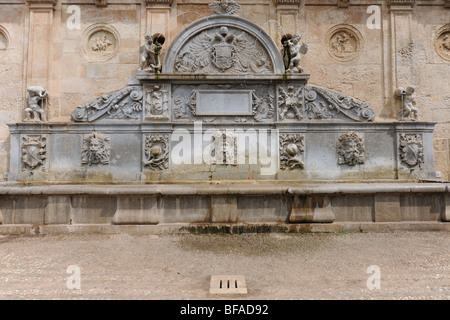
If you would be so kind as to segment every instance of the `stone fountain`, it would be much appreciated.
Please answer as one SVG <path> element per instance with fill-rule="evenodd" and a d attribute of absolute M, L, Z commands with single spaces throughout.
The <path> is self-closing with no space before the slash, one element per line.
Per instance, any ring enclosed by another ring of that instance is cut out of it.
<path fill-rule="evenodd" d="M 309 49 L 298 34 L 284 36 L 282 51 L 266 32 L 254 23 L 235 14 L 238 5 L 231 0 L 226 7 L 213 3 L 214 15 L 193 22 L 176 37 L 167 50 L 161 66 L 160 53 L 163 36 L 147 37 L 141 52 L 140 70 L 123 89 L 105 95 L 77 107 L 69 124 L 34 121 L 11 124 L 11 158 L 9 180 L 14 183 L 5 192 L 15 200 L 9 208 L 4 196 L 0 202 L 4 223 L 15 224 L 72 225 L 101 224 L 183 224 L 214 223 L 276 226 L 286 230 L 307 230 L 300 223 L 317 223 L 316 230 L 360 230 L 374 222 L 425 221 L 440 221 L 449 219 L 449 198 L 446 184 L 417 184 L 435 176 L 432 142 L 434 123 L 408 119 L 400 121 L 377 121 L 375 113 L 367 104 L 345 94 L 308 83 L 310 76 L 302 71 L 301 58 Z M 17 216 L 19 208 L 28 208 Z"/>

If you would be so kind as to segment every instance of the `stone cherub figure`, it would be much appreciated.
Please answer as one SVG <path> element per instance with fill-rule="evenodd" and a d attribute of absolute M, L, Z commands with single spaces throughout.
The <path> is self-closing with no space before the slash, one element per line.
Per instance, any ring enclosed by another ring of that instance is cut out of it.
<path fill-rule="evenodd" d="M 299 44 L 301 37 L 298 33 L 293 36 L 288 34 L 283 36 L 281 40 L 283 46 L 282 53 L 286 71 L 290 73 L 302 73 L 303 71 L 299 64 L 301 60 L 301 54 L 306 54 L 308 50 L 308 45 L 305 43 Z"/>
<path fill-rule="evenodd" d="M 415 91 L 415 87 L 411 86 L 406 89 L 406 90 L 402 88 L 398 88 L 395 92 L 395 97 L 402 100 L 402 108 L 399 113 L 400 117 L 400 119 L 404 120 L 405 119 L 417 120 L 418 118 L 418 109 L 413 105 L 415 97 L 414 95 L 413 95 Z"/>
<path fill-rule="evenodd" d="M 27 88 L 28 107 L 25 109 L 26 117 L 25 121 L 46 121 L 44 109 L 44 103 L 48 96 L 47 91 L 43 87 L 39 86 L 33 86 Z"/>
<path fill-rule="evenodd" d="M 152 36 L 148 35 L 145 36 L 146 43 L 140 47 L 140 65 L 139 70 L 143 71 L 152 72 L 161 72 L 161 62 L 160 55 L 162 47 L 165 41 L 164 34 L 157 33 Z"/>

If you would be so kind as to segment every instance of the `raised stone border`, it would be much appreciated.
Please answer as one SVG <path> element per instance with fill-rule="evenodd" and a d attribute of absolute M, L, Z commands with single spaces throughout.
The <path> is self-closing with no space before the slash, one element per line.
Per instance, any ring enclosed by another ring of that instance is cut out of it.
<path fill-rule="evenodd" d="M 385 223 L 406 230 L 416 228 L 429 230 L 450 228 L 445 222 L 450 220 L 450 183 L 377 183 L 289 185 L 275 185 L 267 183 L 256 185 L 65 185 L 29 186 L 6 184 L 0 185 L 0 220 L 3 224 L 0 232 L 13 233 L 72 232 L 125 232 L 185 232 L 221 232 L 228 228 L 228 233 L 273 231 L 280 232 L 333 231 L 388 230 L 393 227 L 381 227 Z M 134 229 L 124 225 L 151 225 L 155 228 Z"/>

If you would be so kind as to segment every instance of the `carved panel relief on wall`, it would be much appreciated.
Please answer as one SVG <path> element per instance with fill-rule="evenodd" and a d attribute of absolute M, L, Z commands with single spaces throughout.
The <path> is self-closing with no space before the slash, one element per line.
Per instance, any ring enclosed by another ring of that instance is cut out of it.
<path fill-rule="evenodd" d="M 97 164 L 108 165 L 110 162 L 111 142 L 109 137 L 101 133 L 94 132 L 84 137 L 82 144 L 82 153 L 81 164 L 90 166 Z"/>
<path fill-rule="evenodd" d="M 120 38 L 119 34 L 112 26 L 101 24 L 94 24 L 86 29 L 82 37 L 82 41 L 84 46 L 84 50 L 86 58 L 90 61 L 106 61 L 110 59 L 115 56 L 119 48 L 120 44 Z"/>
<path fill-rule="evenodd" d="M 279 145 L 280 159 L 280 170 L 300 170 L 304 169 L 304 163 L 302 159 L 301 155 L 304 151 L 305 145 L 304 138 L 304 134 L 280 134 L 279 139 L 280 147 Z"/>
<path fill-rule="evenodd" d="M 335 59 L 343 62 L 352 60 L 356 58 L 362 50 L 364 45 L 363 39 L 359 31 L 355 27 L 348 25 L 342 24 L 333 27 L 328 31 L 326 37 L 328 53 Z"/>
<path fill-rule="evenodd" d="M 364 140 L 360 135 L 355 132 L 346 132 L 341 134 L 339 138 L 337 143 L 338 163 L 341 165 L 345 165 L 354 166 L 358 164 L 362 164 L 365 162 L 364 155 Z"/>
<path fill-rule="evenodd" d="M 145 135 L 144 156 L 144 166 L 149 169 L 153 171 L 158 171 L 168 169 L 169 165 L 169 136 L 166 134 L 156 134 L 152 135 Z"/>
<path fill-rule="evenodd" d="M 21 143 L 22 159 L 22 170 L 33 171 L 39 170 L 40 171 L 46 171 L 45 165 L 47 157 L 47 150 L 46 146 L 47 138 L 41 135 L 23 135 Z"/>
<path fill-rule="evenodd" d="M 422 134 L 407 134 L 403 133 L 399 135 L 399 147 L 400 157 L 401 163 L 409 169 L 413 169 L 417 167 L 420 169 L 422 169 L 424 162 L 423 143 L 423 139 Z"/>
<path fill-rule="evenodd" d="M 224 27 L 214 28 L 202 32 L 186 42 L 178 54 L 174 66 L 174 73 L 241 73 L 264 74 L 273 72 L 273 68 L 270 58 L 260 42 L 245 31 L 233 28 Z"/>

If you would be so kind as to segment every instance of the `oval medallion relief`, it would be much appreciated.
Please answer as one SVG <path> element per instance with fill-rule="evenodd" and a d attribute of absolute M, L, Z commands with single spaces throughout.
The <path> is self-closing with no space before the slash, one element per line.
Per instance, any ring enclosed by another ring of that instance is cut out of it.
<path fill-rule="evenodd" d="M 450 24 L 446 24 L 438 30 L 435 36 L 434 43 L 434 47 L 437 54 L 442 58 L 446 60 L 450 61 Z"/>
<path fill-rule="evenodd" d="M 352 26 L 348 25 L 337 25 L 330 29 L 327 33 L 326 38 L 326 42 L 328 53 L 335 59 L 339 61 L 349 61 L 355 59 L 359 55 L 363 48 L 364 43 L 362 37 L 360 33 L 357 29 Z"/>
<path fill-rule="evenodd" d="M 120 46 L 120 40 L 119 33 L 111 26 L 100 24 L 95 24 L 86 29 L 83 35 L 84 52 L 86 57 L 89 61 L 106 61 L 110 59 L 115 56 Z"/>

